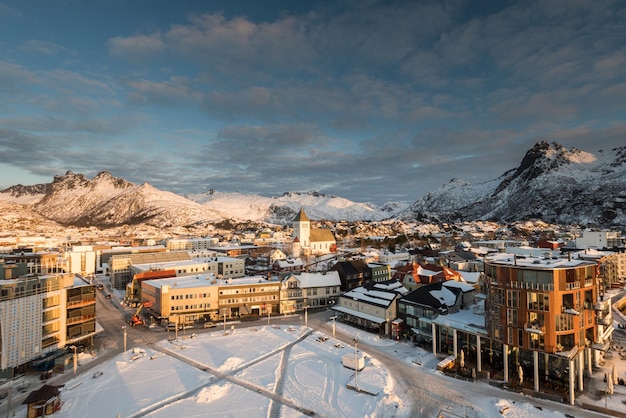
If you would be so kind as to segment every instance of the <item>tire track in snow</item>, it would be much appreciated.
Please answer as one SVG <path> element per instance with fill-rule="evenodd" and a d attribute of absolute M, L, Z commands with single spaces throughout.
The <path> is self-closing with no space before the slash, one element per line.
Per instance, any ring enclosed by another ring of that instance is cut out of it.
<path fill-rule="evenodd" d="M 293 346 L 294 345 L 290 345 L 282 351 L 282 355 L 280 364 L 279 368 L 278 377 L 275 386 L 275 394 L 282 396 L 285 377 L 286 376 L 287 364 L 290 353 Z M 269 418 L 280 418 L 281 404 L 271 399 L 270 402 L 271 402 L 268 415 Z"/>
<path fill-rule="evenodd" d="M 129 415 L 129 418 L 136 418 L 143 417 L 157 410 L 184 399 L 194 396 L 203 389 L 224 380 L 269 398 L 272 403 L 276 403 L 287 406 L 307 416 L 316 417 L 321 417 L 321 415 L 313 411 L 303 407 L 291 400 L 284 397 L 280 394 L 269 391 L 263 387 L 250 383 L 234 376 L 239 372 L 263 361 L 298 344 L 312 334 L 314 330 L 309 330 L 299 338 L 285 345 L 256 358 L 255 359 L 229 371 L 223 372 L 169 350 L 165 348 L 153 346 L 152 348 L 198 369 L 211 374 L 217 378 L 198 387 L 163 400 L 140 410 L 133 414 Z"/>

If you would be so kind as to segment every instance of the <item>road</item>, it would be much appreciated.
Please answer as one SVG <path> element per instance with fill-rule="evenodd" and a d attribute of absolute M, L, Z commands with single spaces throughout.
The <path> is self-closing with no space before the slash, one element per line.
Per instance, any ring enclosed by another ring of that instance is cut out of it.
<path fill-rule="evenodd" d="M 441 410 L 447 411 L 459 416 L 472 417 L 479 417 L 484 416 L 484 412 L 477 410 L 475 399 L 483 399 L 490 396 L 495 400 L 506 399 L 518 402 L 531 403 L 537 407 L 561 412 L 573 416 L 580 416 L 582 410 L 586 417 L 605 417 L 607 415 L 585 410 L 579 407 L 538 398 L 534 398 L 517 393 L 503 390 L 482 381 L 474 382 L 450 382 L 451 377 L 435 374 L 418 366 L 411 366 L 392 355 L 360 340 L 358 347 L 372 357 L 384 364 L 396 381 L 397 386 L 402 389 L 397 392 L 408 394 L 406 401 L 413 401 L 410 416 L 437 416 Z M 308 326 L 321 332 L 332 335 L 332 321 L 328 321 L 331 315 L 327 310 L 313 314 L 309 314 Z M 354 336 L 342 332 L 337 328 L 334 337 L 348 345 L 352 345 Z"/>

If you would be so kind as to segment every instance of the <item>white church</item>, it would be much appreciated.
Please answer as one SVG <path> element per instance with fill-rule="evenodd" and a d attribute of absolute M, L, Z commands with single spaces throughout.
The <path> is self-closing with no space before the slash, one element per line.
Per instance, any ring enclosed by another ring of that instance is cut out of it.
<path fill-rule="evenodd" d="M 310 220 L 302 208 L 293 221 L 293 258 L 312 255 L 314 256 L 328 254 L 336 251 L 336 241 L 331 231 L 325 228 L 316 228 L 312 229 Z"/>

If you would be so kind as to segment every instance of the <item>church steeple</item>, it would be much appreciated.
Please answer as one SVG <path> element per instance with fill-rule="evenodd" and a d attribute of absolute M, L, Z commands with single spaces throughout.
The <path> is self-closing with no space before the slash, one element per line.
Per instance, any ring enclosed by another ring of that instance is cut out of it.
<path fill-rule="evenodd" d="M 297 239 L 299 243 L 299 250 L 303 250 L 310 247 L 310 220 L 305 213 L 303 208 L 301 208 L 298 214 L 293 221 L 293 234 L 294 240 Z"/>
<path fill-rule="evenodd" d="M 302 207 L 299 212 L 295 218 L 294 218 L 293 222 L 310 222 L 310 220 L 304 211 L 304 210 Z"/>

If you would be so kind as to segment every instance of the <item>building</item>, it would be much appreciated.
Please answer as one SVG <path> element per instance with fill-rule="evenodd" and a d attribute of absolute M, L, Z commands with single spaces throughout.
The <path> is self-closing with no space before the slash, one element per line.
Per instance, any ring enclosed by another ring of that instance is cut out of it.
<path fill-rule="evenodd" d="M 145 310 L 159 322 L 173 322 L 181 324 L 188 324 L 200 321 L 216 320 L 219 316 L 218 289 L 219 280 L 212 274 L 199 274 L 199 275 L 141 281 L 141 302 L 146 302 L 150 306 Z"/>
<path fill-rule="evenodd" d="M 575 239 L 576 247 L 579 249 L 584 249 L 593 248 L 600 249 L 621 248 L 625 248 L 626 237 L 621 236 L 621 233 L 616 231 L 596 231 L 584 230 L 582 236 Z"/>
<path fill-rule="evenodd" d="M 458 272 L 448 267 L 427 263 L 422 264 L 418 263 L 410 263 L 397 269 L 393 274 L 392 278 L 402 283 L 408 289 L 413 290 L 420 286 L 435 283 L 443 282 L 449 280 L 464 281 L 462 275 Z"/>
<path fill-rule="evenodd" d="M 362 260 L 348 260 L 346 261 L 339 261 L 332 266 L 331 271 L 337 271 L 341 280 L 341 291 L 348 291 L 367 284 L 373 281 L 372 276 L 372 270 L 366 262 Z"/>
<path fill-rule="evenodd" d="M 192 260 L 187 251 L 166 252 L 162 251 L 152 252 L 141 251 L 134 253 L 120 254 L 112 255 L 108 260 L 108 269 L 110 276 L 110 282 L 112 287 L 118 290 L 124 290 L 129 282 L 132 280 L 131 265 L 146 264 L 156 265 L 178 261 L 187 261 Z"/>
<path fill-rule="evenodd" d="M 96 271 L 97 254 L 92 246 L 74 246 L 68 251 L 63 253 L 62 256 L 65 260 L 65 271 L 69 273 L 79 274 L 83 276 L 94 275 Z"/>
<path fill-rule="evenodd" d="M 311 221 L 301 208 L 298 214 L 293 221 L 293 251 L 295 258 L 301 255 L 305 256 L 314 255 L 324 255 L 332 252 L 336 252 L 336 241 L 331 231 L 325 228 L 311 228 Z"/>
<path fill-rule="evenodd" d="M 626 252 L 617 252 L 605 250 L 591 249 L 584 249 L 586 250 L 568 252 L 568 258 L 580 259 L 594 262 L 599 265 L 601 279 L 604 288 L 611 288 L 624 287 L 626 280 Z"/>
<path fill-rule="evenodd" d="M 72 344 L 91 346 L 96 332 L 96 306 L 95 287 L 77 279 L 71 274 L 57 274 L 53 275 L 31 275 L 0 281 L 0 366 L 3 376 L 12 377 L 15 368 Z"/>
<path fill-rule="evenodd" d="M 219 242 L 218 238 L 204 238 L 188 238 L 168 239 L 165 244 L 165 247 L 170 251 L 204 251 L 216 246 Z"/>
<path fill-rule="evenodd" d="M 193 257 L 185 260 L 143 264 L 134 264 L 129 266 L 130 271 L 133 278 L 127 285 L 126 290 L 126 297 L 127 301 L 136 303 L 142 301 L 141 288 L 140 282 L 146 274 L 154 279 L 166 277 L 181 277 L 189 275 L 210 274 L 217 278 L 237 278 L 245 276 L 245 260 L 220 255 L 200 258 Z M 160 274 L 156 272 L 163 272 Z"/>
<path fill-rule="evenodd" d="M 433 344 L 433 320 L 439 316 L 460 311 L 463 304 L 463 292 L 459 286 L 448 286 L 450 281 L 422 285 L 398 300 L 398 316 L 405 321 L 407 329 L 407 336 L 419 344 Z M 433 347 L 433 352 L 449 352 L 453 347 L 449 340 L 449 335 L 444 338 L 437 338 L 437 346 Z"/>
<path fill-rule="evenodd" d="M 382 282 L 390 280 L 392 278 L 391 269 L 391 265 L 384 263 L 368 262 L 368 267 L 370 268 L 371 272 L 372 281 L 377 282 Z"/>
<path fill-rule="evenodd" d="M 600 298 L 599 271 L 597 263 L 578 259 L 522 257 L 504 253 L 485 259 L 485 277 L 487 294 L 485 323 L 488 335 L 501 349 L 505 382 L 511 378 L 510 370 L 516 370 L 519 364 L 524 370 L 524 375 L 533 379 L 535 391 L 539 391 L 541 385 L 555 369 L 560 371 L 569 370 L 568 383 L 570 404 L 574 404 L 575 390 L 583 391 L 583 375 L 590 372 L 593 364 L 598 362 L 609 342 L 612 333 L 610 310 L 606 308 L 606 302 Z"/>
<path fill-rule="evenodd" d="M 386 282 L 370 283 L 351 290 L 340 295 L 332 309 L 337 312 L 341 320 L 372 332 L 378 332 L 382 336 L 389 336 L 396 339 L 401 337 L 403 330 L 402 322 L 397 321 L 397 299 L 407 294 L 408 290 L 394 279 Z"/>
<path fill-rule="evenodd" d="M 20 251 L 16 253 L 4 255 L 3 259 L 5 264 L 24 264 L 27 268 L 29 274 L 54 274 L 62 272 L 65 272 L 66 266 L 64 261 L 62 258 L 60 253 L 47 251 L 38 252 L 24 251 Z"/>
<path fill-rule="evenodd" d="M 280 313 L 280 298 L 281 282 L 278 280 L 268 280 L 264 277 L 260 276 L 254 277 L 247 277 L 235 279 L 223 279 L 219 281 L 219 298 L 218 303 L 221 316 L 227 318 L 253 316 L 257 315 L 266 316 Z"/>
<path fill-rule="evenodd" d="M 331 272 L 315 273 L 310 273 L 304 272 L 297 274 L 291 273 L 287 275 L 281 280 L 280 303 L 280 314 L 286 314 L 300 312 L 309 308 L 315 308 L 331 306 L 339 295 L 341 288 L 341 281 L 336 270 Z"/>
<path fill-rule="evenodd" d="M 305 267 L 304 262 L 299 258 L 297 259 L 281 259 L 274 261 L 272 268 L 271 275 L 278 275 L 282 273 L 300 273 L 304 271 Z"/>

